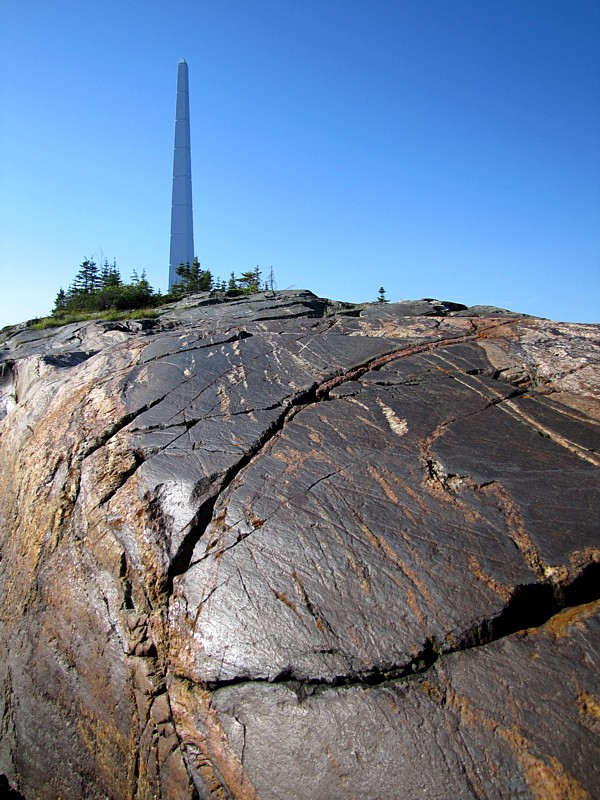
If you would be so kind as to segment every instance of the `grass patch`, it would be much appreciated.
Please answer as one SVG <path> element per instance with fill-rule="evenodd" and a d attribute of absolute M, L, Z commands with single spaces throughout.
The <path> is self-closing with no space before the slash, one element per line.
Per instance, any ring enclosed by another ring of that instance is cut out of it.
<path fill-rule="evenodd" d="M 106 311 L 74 312 L 59 316 L 51 316 L 40 319 L 28 326 L 31 330 L 41 330 L 49 328 L 60 327 L 70 323 L 94 320 L 109 321 L 147 319 L 157 318 L 161 313 L 154 309 L 147 308 L 128 311 L 122 311 L 110 310 Z"/>

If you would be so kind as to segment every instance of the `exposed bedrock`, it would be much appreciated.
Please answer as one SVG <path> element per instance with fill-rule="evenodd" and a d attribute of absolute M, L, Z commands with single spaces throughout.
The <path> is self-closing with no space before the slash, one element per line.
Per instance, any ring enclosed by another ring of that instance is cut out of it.
<path fill-rule="evenodd" d="M 436 300 L 357 307 L 297 291 L 264 294 L 223 303 L 206 296 L 191 297 L 152 320 L 126 323 L 85 322 L 51 331 L 18 330 L 0 348 L 0 770 L 27 799 L 36 798 L 398 798 L 591 798 L 599 796 L 600 425 L 599 326 L 558 323 Z"/>

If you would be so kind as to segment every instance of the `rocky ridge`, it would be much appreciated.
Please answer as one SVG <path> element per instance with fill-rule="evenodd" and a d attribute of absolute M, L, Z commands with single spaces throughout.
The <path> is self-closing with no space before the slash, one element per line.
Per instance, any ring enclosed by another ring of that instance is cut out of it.
<path fill-rule="evenodd" d="M 357 307 L 294 290 L 219 302 L 207 295 L 190 297 L 148 321 L 80 323 L 46 331 L 18 330 L 0 344 L 0 653 L 0 769 L 27 798 L 423 798 L 456 797 L 589 798 L 600 795 L 600 692 L 598 681 L 600 400 L 598 326 L 557 323 L 494 309 L 431 300 Z"/>

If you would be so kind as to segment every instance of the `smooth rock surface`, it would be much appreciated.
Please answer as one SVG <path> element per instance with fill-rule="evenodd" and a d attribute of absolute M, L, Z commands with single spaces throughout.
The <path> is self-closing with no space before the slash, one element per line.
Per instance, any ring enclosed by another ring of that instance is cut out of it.
<path fill-rule="evenodd" d="M 599 327 L 546 321 L 495 309 L 431 300 L 354 307 L 294 290 L 229 299 L 197 294 L 168 308 L 154 321 L 79 323 L 48 331 L 19 330 L 0 343 L 0 770 L 26 798 L 443 798 L 592 798 L 599 795 L 600 426 Z"/>

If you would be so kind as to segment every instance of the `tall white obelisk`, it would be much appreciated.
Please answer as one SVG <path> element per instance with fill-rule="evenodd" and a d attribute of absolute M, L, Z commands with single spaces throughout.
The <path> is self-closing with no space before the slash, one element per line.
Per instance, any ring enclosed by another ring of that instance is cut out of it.
<path fill-rule="evenodd" d="M 190 125 L 188 65 L 182 58 L 178 64 L 173 173 L 171 223 L 169 281 L 169 289 L 180 279 L 175 270 L 180 264 L 193 263 L 194 255 L 192 196 Z"/>

